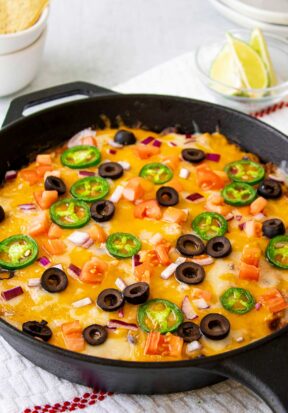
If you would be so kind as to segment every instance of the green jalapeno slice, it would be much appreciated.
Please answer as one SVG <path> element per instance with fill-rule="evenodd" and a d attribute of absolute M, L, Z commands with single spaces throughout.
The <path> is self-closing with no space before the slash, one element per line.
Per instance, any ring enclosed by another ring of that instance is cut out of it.
<path fill-rule="evenodd" d="M 219 236 L 223 236 L 227 232 L 228 228 L 228 224 L 225 218 L 221 215 L 217 213 L 211 212 L 204 212 L 195 217 L 192 223 L 192 228 L 201 238 L 205 240 L 209 240 L 214 237 Z"/>
<path fill-rule="evenodd" d="M 138 238 L 133 235 L 129 233 L 117 232 L 109 235 L 106 241 L 106 247 L 109 253 L 113 256 L 117 258 L 128 258 L 138 253 L 141 248 L 141 242 Z"/>
<path fill-rule="evenodd" d="M 225 170 L 228 176 L 232 181 L 239 182 L 243 182 L 254 185 L 259 182 L 263 179 L 265 175 L 265 171 L 264 167 L 260 164 L 249 160 L 241 160 L 232 162 L 225 166 Z"/>
<path fill-rule="evenodd" d="M 235 206 L 243 206 L 250 205 L 255 199 L 257 195 L 257 191 L 250 185 L 245 183 L 239 182 L 233 182 L 233 183 L 226 185 L 222 191 L 222 195 L 226 203 Z"/>
<path fill-rule="evenodd" d="M 157 185 L 160 185 L 165 183 L 171 180 L 173 176 L 173 173 L 171 169 L 167 166 L 161 163 L 149 163 L 142 168 L 139 175 L 140 176 L 144 178 Z"/>
<path fill-rule="evenodd" d="M 38 246 L 36 242 L 31 237 L 24 235 L 15 235 L 5 239 L 0 242 L 0 267 L 4 269 L 11 269 L 13 270 L 23 268 L 31 264 L 36 260 L 38 253 Z"/>
<path fill-rule="evenodd" d="M 50 208 L 50 214 L 52 221 L 58 225 L 63 228 L 78 228 L 82 227 L 87 224 L 90 219 L 90 209 L 88 205 L 83 201 L 76 199 L 64 199 L 57 202 L 53 204 Z"/>
<path fill-rule="evenodd" d="M 103 199 L 107 195 L 109 191 L 109 184 L 107 180 L 101 177 L 96 176 L 86 177 L 75 182 L 71 187 L 70 191 L 73 197 L 79 199 L 83 201 L 92 202 Z"/>
<path fill-rule="evenodd" d="M 76 169 L 95 166 L 99 164 L 101 160 L 101 154 L 98 148 L 93 146 L 85 145 L 78 145 L 80 146 L 75 146 L 71 148 L 64 151 L 61 156 L 61 161 L 63 165 L 73 169 Z"/>

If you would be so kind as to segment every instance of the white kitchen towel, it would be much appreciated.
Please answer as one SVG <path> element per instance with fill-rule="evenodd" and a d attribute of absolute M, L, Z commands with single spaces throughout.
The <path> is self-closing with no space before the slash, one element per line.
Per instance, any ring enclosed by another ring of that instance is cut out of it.
<path fill-rule="evenodd" d="M 109 413 L 142 413 L 146 412 L 169 413 L 186 413 L 190 412 L 197 413 L 265 413 L 271 412 L 268 406 L 253 393 L 234 381 L 228 380 L 216 385 L 198 390 L 167 395 L 143 396 L 137 395 L 109 394 L 67 382 L 58 378 L 35 366 L 17 353 L 0 337 L 0 413 L 55 413 L 64 412 Z M 214 101 L 199 82 L 193 69 L 193 53 L 189 53 L 155 68 L 115 88 L 118 92 L 129 93 L 149 93 L 168 94 Z M 253 115 L 288 134 L 288 105 L 286 101 Z M 2 117 L 10 102 L 6 99 L 0 102 L 0 110 Z"/>

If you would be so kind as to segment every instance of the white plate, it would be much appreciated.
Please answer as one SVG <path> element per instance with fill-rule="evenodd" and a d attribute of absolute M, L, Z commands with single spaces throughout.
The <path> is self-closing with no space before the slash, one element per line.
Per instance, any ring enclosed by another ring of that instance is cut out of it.
<path fill-rule="evenodd" d="M 234 10 L 231 9 L 225 5 L 223 3 L 221 0 L 209 0 L 212 5 L 224 16 L 231 21 L 242 27 L 252 29 L 256 27 L 268 32 L 288 36 L 288 26 L 282 25 L 271 24 L 267 23 L 247 17 Z"/>
<path fill-rule="evenodd" d="M 288 25 L 288 1 L 286 0 L 226 0 L 222 0 L 222 2 L 232 9 L 239 12 L 247 17 L 269 23 Z"/>

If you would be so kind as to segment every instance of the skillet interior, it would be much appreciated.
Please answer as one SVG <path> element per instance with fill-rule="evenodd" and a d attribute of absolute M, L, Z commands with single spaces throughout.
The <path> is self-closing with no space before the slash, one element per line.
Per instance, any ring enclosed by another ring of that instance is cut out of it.
<path fill-rule="evenodd" d="M 142 126 L 159 132 L 167 126 L 181 125 L 184 133 L 194 133 L 194 121 L 201 131 L 214 132 L 216 127 L 232 141 L 259 155 L 265 161 L 270 160 L 278 164 L 287 152 L 288 144 L 286 137 L 274 129 L 240 113 L 203 102 L 170 97 L 139 95 L 120 96 L 116 95 L 74 102 L 40 112 L 3 129 L 0 134 L 1 139 L 0 168 L 2 177 L 6 169 L 18 169 L 32 160 L 37 152 L 59 144 L 67 139 L 76 132 L 92 124 L 98 127 L 105 127 L 101 115 L 105 114 L 111 121 L 113 126 L 117 126 L 119 115 L 126 125 L 134 126 L 140 122 Z M 1 320 L 0 327 L 5 338 L 20 352 L 37 364 L 60 376 L 80 383 L 98 385 L 106 389 L 127 392 L 150 393 L 186 390 L 209 384 L 219 380 L 217 373 L 233 374 L 221 367 L 221 362 L 250 349 L 255 354 L 254 348 L 269 342 L 283 332 L 278 332 L 253 344 L 232 352 L 212 357 L 206 360 L 199 360 L 165 363 L 152 363 L 147 366 L 142 363 L 122 362 L 92 358 L 88 356 L 73 353 L 37 342 L 19 332 Z M 287 338 L 287 326 L 284 334 Z"/>

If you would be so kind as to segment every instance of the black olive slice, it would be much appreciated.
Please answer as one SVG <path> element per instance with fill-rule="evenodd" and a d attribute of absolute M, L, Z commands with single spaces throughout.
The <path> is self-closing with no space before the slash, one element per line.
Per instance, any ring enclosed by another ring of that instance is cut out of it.
<path fill-rule="evenodd" d="M 47 321 L 43 320 L 41 322 L 35 321 L 30 321 L 23 323 L 22 328 L 23 332 L 24 332 L 34 337 L 42 339 L 44 341 L 49 341 L 52 336 L 52 332 L 48 325 Z"/>
<path fill-rule="evenodd" d="M 107 329 L 103 326 L 96 324 L 92 324 L 84 329 L 83 331 L 83 335 L 84 339 L 88 344 L 92 346 L 96 346 L 104 343 L 106 340 L 108 336 Z"/>
<path fill-rule="evenodd" d="M 123 175 L 124 171 L 123 167 L 118 163 L 116 162 L 104 162 L 106 163 L 101 164 L 98 171 L 100 176 L 104 178 L 108 178 L 114 180 L 119 178 Z"/>
<path fill-rule="evenodd" d="M 229 239 L 223 236 L 219 236 L 213 238 L 209 240 L 206 246 L 206 250 L 207 254 L 214 258 L 219 258 L 228 256 L 231 252 L 232 251 L 232 247 L 230 242 Z"/>
<path fill-rule="evenodd" d="M 136 143 L 136 138 L 134 134 L 133 133 L 126 130 L 118 130 L 114 137 L 114 141 L 122 145 L 131 145 Z"/>
<path fill-rule="evenodd" d="M 270 179 L 265 179 L 265 180 L 261 182 L 257 190 L 258 194 L 259 195 L 267 199 L 276 199 L 281 197 L 282 193 L 282 188 L 280 183 L 274 180 Z"/>
<path fill-rule="evenodd" d="M 55 190 L 57 191 L 59 195 L 61 195 L 65 194 L 66 190 L 66 186 L 62 179 L 59 178 L 51 175 L 47 177 L 44 184 L 45 190 Z"/>
<path fill-rule="evenodd" d="M 176 279 L 181 282 L 191 285 L 195 285 L 200 283 L 204 280 L 205 276 L 205 271 L 203 267 L 193 262 L 184 262 L 177 267 L 175 273 Z"/>
<path fill-rule="evenodd" d="M 184 322 L 178 327 L 177 332 L 178 336 L 182 337 L 183 338 L 185 342 L 190 342 L 201 339 L 201 334 L 200 327 L 195 323 L 188 321 Z"/>
<path fill-rule="evenodd" d="M 162 206 L 173 206 L 179 203 L 179 196 L 177 191 L 173 188 L 168 186 L 164 186 L 160 188 L 159 188 L 156 194 L 156 198 L 158 203 Z"/>
<path fill-rule="evenodd" d="M 194 148 L 189 148 L 182 150 L 182 158 L 186 161 L 192 163 L 198 163 L 204 160 L 206 156 L 204 151 Z"/>
<path fill-rule="evenodd" d="M 124 304 L 124 297 L 122 293 L 119 290 L 111 288 L 109 288 L 104 290 L 98 295 L 97 300 L 97 304 L 103 311 L 107 311 L 110 312 L 119 310 Z"/>
<path fill-rule="evenodd" d="M 0 223 L 1 221 L 2 223 L 5 218 L 5 212 L 2 206 L 0 206 Z"/>
<path fill-rule="evenodd" d="M 128 286 L 124 289 L 123 294 L 126 301 L 131 304 L 141 304 L 147 301 L 149 297 L 150 289 L 149 284 L 148 284 L 144 282 L 139 282 Z"/>
<path fill-rule="evenodd" d="M 55 293 L 64 291 L 67 288 L 68 284 L 68 279 L 64 271 L 60 269 L 52 267 L 44 271 L 41 278 L 41 284 L 42 288 L 51 293 Z"/>
<path fill-rule="evenodd" d="M 90 210 L 91 214 L 91 217 L 97 222 L 105 222 L 111 220 L 115 212 L 115 208 L 114 203 L 108 200 L 99 200 L 101 201 L 94 202 L 91 206 Z"/>
<path fill-rule="evenodd" d="M 203 254 L 205 250 L 205 246 L 202 240 L 198 237 L 194 235 L 188 234 L 179 237 L 176 244 L 176 247 L 180 254 L 185 255 L 183 256 L 191 257 Z"/>
<path fill-rule="evenodd" d="M 200 328 L 202 333 L 208 338 L 212 340 L 221 340 L 228 336 L 228 335 L 230 331 L 230 323 L 228 319 L 224 316 L 220 314 L 216 313 L 210 313 L 203 318 L 200 323 Z"/>
<path fill-rule="evenodd" d="M 286 230 L 285 231 L 285 226 L 283 222 L 279 219 L 275 219 L 270 219 L 263 222 L 262 229 L 263 234 L 268 238 L 273 238 L 276 236 L 280 235 L 284 235 Z"/>

